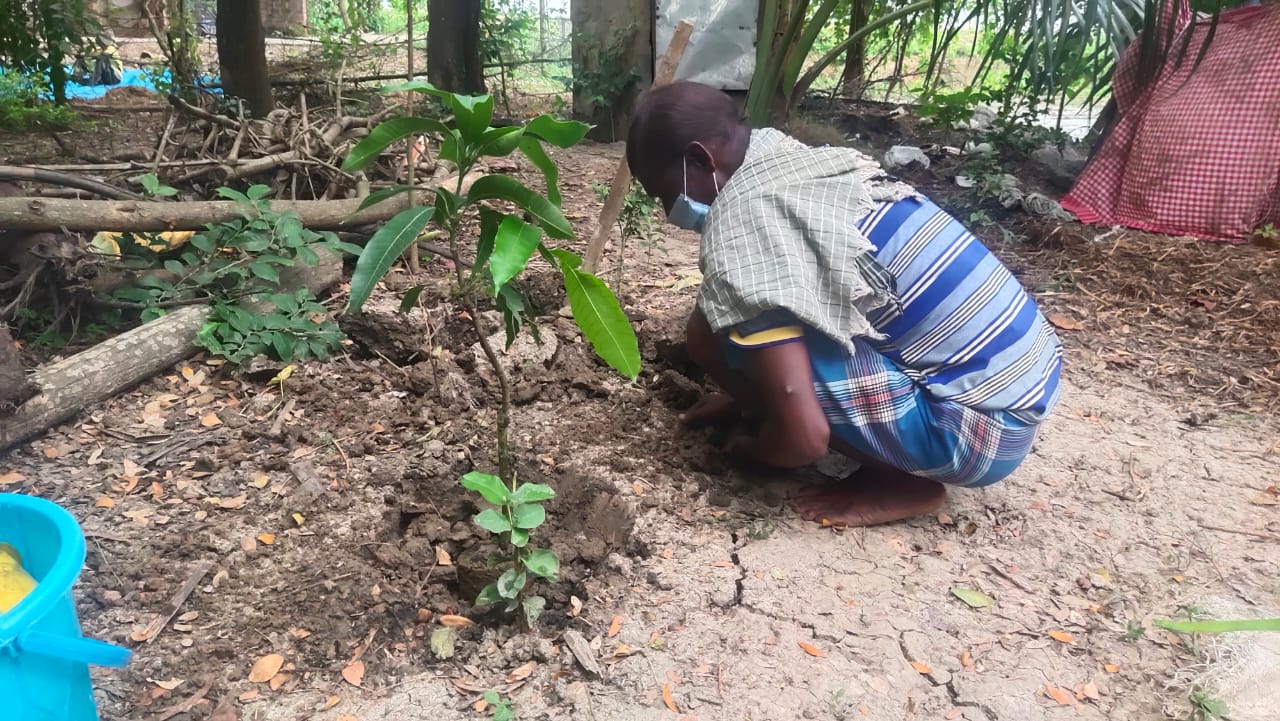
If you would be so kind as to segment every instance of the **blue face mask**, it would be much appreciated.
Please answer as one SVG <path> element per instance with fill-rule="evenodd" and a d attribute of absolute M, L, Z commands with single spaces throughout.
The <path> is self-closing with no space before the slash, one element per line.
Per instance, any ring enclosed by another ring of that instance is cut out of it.
<path fill-rule="evenodd" d="M 679 228 L 696 232 L 700 234 L 704 231 L 706 219 L 710 209 L 709 205 L 691 199 L 687 194 L 687 160 L 684 160 L 684 181 L 685 191 L 678 196 L 668 215 L 668 221 Z M 718 182 L 713 172 L 712 178 L 718 195 Z"/>

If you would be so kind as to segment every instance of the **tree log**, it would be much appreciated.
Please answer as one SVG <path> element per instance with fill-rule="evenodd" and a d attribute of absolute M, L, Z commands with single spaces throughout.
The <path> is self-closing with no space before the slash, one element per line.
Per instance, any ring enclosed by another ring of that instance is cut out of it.
<path fill-rule="evenodd" d="M 141 200 L 141 196 L 136 193 L 115 187 L 94 179 L 43 168 L 18 166 L 0 165 L 0 180 L 27 180 L 42 183 L 53 184 L 94 193 L 101 196 L 120 200 L 127 199 Z"/>
<path fill-rule="evenodd" d="M 37 231 L 56 231 L 62 228 L 75 232 L 119 231 L 156 232 L 171 230 L 198 230 L 209 224 L 232 221 L 243 217 L 243 208 L 233 201 L 154 202 L 81 200 L 45 198 L 0 198 L 0 230 Z M 400 194 L 358 213 L 361 199 L 317 201 L 271 201 L 271 207 L 274 212 L 295 211 L 305 227 L 318 230 L 352 228 L 386 221 L 409 206 L 407 194 Z M 424 190 L 440 187 L 455 189 L 457 175 L 423 185 Z M 464 193 L 483 173 L 473 172 L 463 180 Z"/>
<path fill-rule="evenodd" d="M 184 360 L 195 350 L 196 335 L 209 317 L 209 305 L 193 305 L 180 308 L 162 317 L 112 338 L 70 357 L 37 370 L 29 377 L 39 393 L 8 414 L 0 407 L 0 453 L 72 418 L 86 407 L 109 399 Z M 320 262 L 310 266 L 299 264 L 281 271 L 280 287 L 285 289 L 306 288 L 317 294 L 335 285 L 342 277 L 341 257 L 320 248 Z"/>

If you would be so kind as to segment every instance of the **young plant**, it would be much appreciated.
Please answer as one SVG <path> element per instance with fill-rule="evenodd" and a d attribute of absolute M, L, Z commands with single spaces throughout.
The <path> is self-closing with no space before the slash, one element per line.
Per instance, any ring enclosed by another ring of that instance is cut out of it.
<path fill-rule="evenodd" d="M 462 479 L 462 485 L 477 492 L 496 507 L 478 515 L 475 522 L 500 536 L 512 568 L 476 599 L 479 606 L 505 603 L 510 610 L 519 604 L 530 574 L 551 580 L 559 566 L 551 551 L 529 548 L 529 533 L 546 519 L 540 503 L 552 497 L 551 489 L 540 484 L 519 484 L 509 442 L 511 419 L 511 383 L 477 307 L 482 297 L 493 301 L 503 316 L 508 348 L 523 327 L 531 326 L 526 299 L 513 284 L 536 253 L 561 274 L 574 320 L 600 358 L 632 381 L 639 374 L 640 360 L 636 337 L 615 296 L 598 277 L 580 270 L 581 258 L 568 250 L 548 247 L 542 236 L 565 240 L 573 237 L 573 229 L 561 210 L 557 168 L 542 143 L 564 148 L 577 144 L 590 128 L 542 114 L 522 126 L 490 128 L 494 104 L 492 96 L 465 96 L 442 91 L 419 80 L 388 88 L 384 92 L 419 92 L 438 99 L 452 115 L 452 125 L 427 117 L 397 117 L 380 124 L 351 151 L 342 168 L 349 173 L 365 168 L 394 143 L 421 133 L 435 134 L 440 142 L 439 158 L 457 166 L 459 180 L 454 188 L 395 186 L 370 195 L 363 204 L 364 208 L 410 190 L 434 194 L 432 205 L 412 206 L 396 215 L 373 236 L 361 254 L 352 277 L 348 312 L 358 312 L 392 264 L 434 223 L 447 238 L 453 257 L 460 258 L 468 220 L 478 219 L 473 263 L 454 263 L 455 298 L 469 316 L 485 358 L 493 370 L 499 393 L 496 427 L 497 476 L 473 472 Z M 545 196 L 506 175 L 485 175 L 466 189 L 462 180 L 485 157 L 506 156 L 519 151 L 545 176 Z M 528 621 L 536 617 L 546 602 L 531 596 L 522 603 Z M 519 215 L 494 208 L 493 202 L 518 211 Z"/>
<path fill-rule="evenodd" d="M 515 717 L 514 705 L 512 700 L 508 698 L 502 698 L 500 694 L 494 690 L 489 690 L 484 692 L 483 697 L 488 706 L 493 707 L 492 721 L 513 721 Z"/>
<path fill-rule="evenodd" d="M 143 275 L 135 285 L 115 291 L 115 302 L 141 308 L 144 322 L 163 315 L 167 308 L 195 302 L 212 302 L 213 312 L 197 337 L 197 344 L 216 355 L 238 363 L 261 353 L 285 361 L 326 358 L 344 337 L 311 292 L 304 288 L 279 293 L 280 270 L 300 263 L 312 265 L 319 261 L 318 248 L 325 248 L 336 253 L 361 251 L 358 247 L 340 241 L 334 233 L 317 233 L 305 228 L 296 213 L 273 211 L 267 198 L 269 187 L 255 184 L 243 193 L 229 188 L 219 188 L 218 195 L 235 201 L 242 207 L 243 219 L 209 225 L 205 231 L 194 234 L 178 257 L 165 260 L 153 248 L 166 250 L 168 245 L 162 238 L 144 234 L 123 239 L 118 244 L 124 264 L 145 267 L 162 266 L 168 276 Z M 139 179 L 148 195 L 162 197 L 176 193 L 149 174 Z M 264 298 L 274 306 L 274 311 L 249 310 L 242 305 L 245 299 Z"/>
<path fill-rule="evenodd" d="M 661 236 L 654 231 L 657 224 L 656 213 L 659 207 L 659 201 L 645 192 L 634 179 L 627 191 L 617 222 L 621 238 L 617 276 L 614 286 L 616 290 L 621 290 L 623 267 L 621 259 L 629 240 L 636 239 L 649 254 L 656 248 L 660 248 L 659 243 Z M 608 195 L 610 187 L 597 183 L 592 187 L 598 200 L 603 203 Z"/>
<path fill-rule="evenodd" d="M 532 532 L 545 522 L 546 515 L 543 503 L 555 496 L 554 490 L 544 484 L 530 483 L 516 484 L 513 491 L 497 476 L 472 471 L 461 479 L 462 486 L 477 493 L 494 507 L 480 512 L 473 519 L 478 526 L 499 537 L 511 552 L 507 560 L 511 565 L 496 581 L 483 588 L 476 600 L 478 605 L 487 606 L 503 605 L 508 613 L 522 608 L 527 625 L 532 626 L 545 607 L 545 599 L 535 595 L 522 597 L 530 574 L 551 582 L 555 582 L 559 569 L 559 560 L 551 550 L 538 548 L 531 543 Z"/>

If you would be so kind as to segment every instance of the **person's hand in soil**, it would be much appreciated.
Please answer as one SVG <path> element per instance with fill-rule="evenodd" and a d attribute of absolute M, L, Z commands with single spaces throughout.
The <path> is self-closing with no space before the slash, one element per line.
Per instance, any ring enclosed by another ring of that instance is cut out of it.
<path fill-rule="evenodd" d="M 718 425 L 737 420 L 741 417 L 741 409 L 737 401 L 732 397 L 723 393 L 708 393 L 700 398 L 693 406 L 681 413 L 678 417 L 681 424 L 689 428 L 699 428 L 712 425 Z"/>

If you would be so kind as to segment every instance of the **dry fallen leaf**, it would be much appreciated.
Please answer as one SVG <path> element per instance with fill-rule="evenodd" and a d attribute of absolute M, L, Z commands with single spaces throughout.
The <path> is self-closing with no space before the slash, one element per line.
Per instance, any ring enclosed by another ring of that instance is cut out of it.
<path fill-rule="evenodd" d="M 679 685 L 683 683 L 683 679 L 677 674 L 672 670 L 666 670 L 666 676 L 670 682 L 674 685 Z"/>
<path fill-rule="evenodd" d="M 487 709 L 489 704 L 487 700 L 482 697 L 475 702 L 472 707 L 476 713 L 484 713 Z"/>
<path fill-rule="evenodd" d="M 1115 664 L 1104 664 L 1104 670 L 1108 673 L 1114 674 L 1120 672 L 1120 666 Z"/>
<path fill-rule="evenodd" d="M 289 634 L 295 638 L 302 639 L 309 637 L 312 633 L 302 628 L 293 627 L 288 630 Z"/>
<path fill-rule="evenodd" d="M 10 471 L 0 475 L 0 486 L 14 485 L 26 479 L 24 476 L 16 471 Z"/>
<path fill-rule="evenodd" d="M 1092 700 L 1100 700 L 1100 693 L 1096 684 L 1091 681 L 1080 687 L 1077 694 L 1077 698 L 1081 700 L 1086 698 Z"/>
<path fill-rule="evenodd" d="M 296 525 L 301 526 L 305 523 L 305 517 L 303 514 L 295 512 L 296 513 L 291 514 L 291 518 L 295 521 Z"/>
<path fill-rule="evenodd" d="M 268 474 L 262 472 L 258 472 L 254 476 L 251 482 L 254 487 L 260 489 L 264 488 L 268 485 L 270 478 Z"/>
<path fill-rule="evenodd" d="M 152 681 L 158 687 L 167 691 L 172 691 L 182 684 L 185 681 L 181 679 L 170 679 L 172 680 L 158 681 Z"/>
<path fill-rule="evenodd" d="M 341 715 L 337 717 L 336 721 L 359 721 L 356 716 L 350 715 Z"/>
<path fill-rule="evenodd" d="M 59 448 L 53 446 L 49 446 L 42 449 L 42 453 L 46 459 L 52 460 L 58 458 L 60 454 Z"/>
<path fill-rule="evenodd" d="M 452 566 L 453 562 L 449 553 L 441 546 L 436 546 L 435 549 L 436 561 L 439 566 Z"/>
<path fill-rule="evenodd" d="M 1076 705 L 1077 701 L 1074 695 L 1068 691 L 1054 686 L 1048 686 L 1045 691 L 1049 697 L 1059 705 L 1066 706 Z"/>
<path fill-rule="evenodd" d="M 1045 317 L 1052 325 L 1063 330 L 1076 331 L 1084 329 L 1083 324 L 1061 313 L 1048 313 Z"/>
<path fill-rule="evenodd" d="M 513 683 L 527 679 L 536 667 L 536 662 L 530 661 L 517 668 L 507 675 L 506 679 L 507 683 Z"/>
<path fill-rule="evenodd" d="M 218 503 L 219 508 L 227 510 L 236 510 L 244 507 L 247 503 L 247 496 L 242 494 L 233 498 L 229 498 L 221 499 Z"/>
<path fill-rule="evenodd" d="M 1049 637 L 1063 644 L 1074 644 L 1074 637 L 1069 633 L 1055 630 L 1048 632 Z"/>
<path fill-rule="evenodd" d="M 271 533 L 264 533 L 257 536 L 257 540 L 265 545 L 273 545 L 275 541 L 275 535 Z"/>
<path fill-rule="evenodd" d="M 662 689 L 662 695 L 664 703 L 668 708 L 670 710 L 675 713 L 680 713 L 679 707 L 675 703 L 670 686 L 670 684 L 663 684 Z"/>
<path fill-rule="evenodd" d="M 95 503 L 95 507 L 104 508 L 111 508 L 115 506 L 116 502 L 112 499 L 108 497 L 103 497 L 98 499 Z"/>
<path fill-rule="evenodd" d="M 331 695 L 327 697 L 324 706 L 324 710 L 330 709 L 336 706 L 341 701 L 341 697 L 337 695 Z"/>
<path fill-rule="evenodd" d="M 237 697 L 239 701 L 244 702 L 252 700 L 256 698 L 260 695 L 258 690 L 251 689 L 242 693 Z"/>
<path fill-rule="evenodd" d="M 248 680 L 254 683 L 260 683 L 267 682 L 279 672 L 283 665 L 285 660 L 282 655 L 273 653 L 262 657 L 254 663 L 249 675 Z"/>
<path fill-rule="evenodd" d="M 583 602 L 577 596 L 571 596 L 570 601 L 570 609 L 567 614 L 570 617 L 576 617 L 581 613 L 583 606 Z"/>
<path fill-rule="evenodd" d="M 931 669 L 928 665 L 921 662 L 916 661 L 912 661 L 910 664 L 917 672 L 923 674 L 927 674 L 931 673 Z"/>
<path fill-rule="evenodd" d="M 271 678 L 268 683 L 269 687 L 272 691 L 277 691 L 291 678 L 291 674 L 283 672 L 281 672 Z"/>
<path fill-rule="evenodd" d="M 361 686 L 365 673 L 365 665 L 363 661 L 358 660 L 344 667 L 341 673 L 343 679 L 352 685 L 357 687 Z"/>
<path fill-rule="evenodd" d="M 797 645 L 808 655 L 820 658 L 824 658 L 827 656 L 826 652 L 822 650 L 810 643 L 801 640 Z"/>
<path fill-rule="evenodd" d="M 623 622 L 623 617 L 620 615 L 615 615 L 611 622 L 607 635 L 610 638 L 616 637 L 621 630 Z"/>
<path fill-rule="evenodd" d="M 201 417 L 200 422 L 201 426 L 208 428 L 210 428 L 222 425 L 222 420 L 218 417 L 216 413 L 210 413 Z"/>
<path fill-rule="evenodd" d="M 439 617 L 439 623 L 444 626 L 456 628 L 461 627 L 467 627 L 475 625 L 475 622 L 468 618 L 457 615 L 451 615 L 447 614 Z"/>
<path fill-rule="evenodd" d="M 963 713 L 962 709 L 953 708 L 944 714 L 944 718 L 947 721 L 952 721 L 961 717 Z"/>
<path fill-rule="evenodd" d="M 967 650 L 961 654 L 960 661 L 963 668 L 968 671 L 974 671 L 975 665 L 970 652 Z"/>
<path fill-rule="evenodd" d="M 251 553 L 256 549 L 257 541 L 252 537 L 246 537 L 242 539 L 240 544 L 243 550 L 247 553 Z"/>

